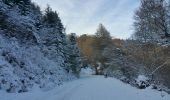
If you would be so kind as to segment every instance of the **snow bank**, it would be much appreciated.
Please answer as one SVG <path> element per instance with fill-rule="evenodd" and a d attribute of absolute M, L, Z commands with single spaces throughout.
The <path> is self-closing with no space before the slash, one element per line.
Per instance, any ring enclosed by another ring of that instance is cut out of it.
<path fill-rule="evenodd" d="M 145 89 L 146 87 L 150 86 L 149 79 L 149 78 L 144 75 L 139 75 L 137 79 L 135 80 L 136 82 L 137 87 L 141 89 Z"/>

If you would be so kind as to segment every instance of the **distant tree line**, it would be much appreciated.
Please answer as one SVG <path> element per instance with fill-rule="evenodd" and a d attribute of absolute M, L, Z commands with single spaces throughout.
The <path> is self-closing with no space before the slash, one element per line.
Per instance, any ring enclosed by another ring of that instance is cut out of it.
<path fill-rule="evenodd" d="M 157 33 L 151 35 L 159 35 L 161 36 L 156 38 L 142 37 L 137 36 L 138 33 L 136 33 L 138 30 L 135 29 L 135 31 L 134 35 L 132 35 L 132 38 L 125 40 L 118 39 L 111 37 L 110 32 L 103 26 L 105 25 L 100 24 L 95 35 L 89 35 L 85 34 L 78 37 L 78 43 L 82 57 L 83 57 L 83 63 L 85 67 L 90 66 L 95 70 L 95 74 L 100 74 L 115 77 L 125 82 L 138 87 L 136 80 L 139 75 L 144 75 L 150 79 L 149 84 L 154 84 L 154 88 L 159 89 L 163 90 L 164 89 L 160 86 L 165 86 L 168 88 L 170 87 L 169 75 L 170 69 L 170 59 L 169 61 L 170 53 L 168 52 L 170 49 L 170 43 L 166 42 L 165 43 L 165 39 L 167 42 L 169 38 L 170 37 L 165 34 L 165 32 L 161 34 L 161 35 Z M 142 32 L 140 33 L 139 34 L 150 34 L 150 32 L 145 31 L 149 33 Z M 164 88 L 165 92 L 169 90 Z M 164 38 L 160 38 L 162 36 L 166 37 Z M 139 88 L 143 88 L 140 85 Z M 136 25 L 136 21 L 134 24 Z M 148 27 L 145 28 L 148 29 Z M 135 39 L 134 37 L 135 34 Z"/>

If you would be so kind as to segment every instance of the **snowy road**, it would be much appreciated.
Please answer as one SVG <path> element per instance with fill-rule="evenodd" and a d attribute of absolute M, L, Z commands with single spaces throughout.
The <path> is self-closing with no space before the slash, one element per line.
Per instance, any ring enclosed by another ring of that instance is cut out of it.
<path fill-rule="evenodd" d="M 164 93 L 149 89 L 149 88 L 144 90 L 140 90 L 123 83 L 116 79 L 112 78 L 105 78 L 102 76 L 91 76 L 87 77 L 84 77 L 80 79 L 70 82 L 64 84 L 64 85 L 54 89 L 47 92 L 44 92 L 36 91 L 28 93 L 20 94 L 8 94 L 0 92 L 0 98 L 4 98 L 0 100 L 170 100 L 170 95 L 168 95 L 165 93 Z"/>

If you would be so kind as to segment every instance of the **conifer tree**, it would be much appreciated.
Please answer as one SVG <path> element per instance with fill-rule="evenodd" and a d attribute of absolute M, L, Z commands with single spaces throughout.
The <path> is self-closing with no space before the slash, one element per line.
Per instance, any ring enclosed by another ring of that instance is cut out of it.
<path fill-rule="evenodd" d="M 57 12 L 56 11 L 52 11 L 51 7 L 48 5 L 45 11 L 44 20 L 44 22 L 48 24 L 48 26 L 57 28 L 61 34 L 62 33 L 63 33 L 64 28 L 60 18 L 59 17 Z"/>
<path fill-rule="evenodd" d="M 76 40 L 76 34 L 75 33 L 71 33 L 68 37 L 68 43 L 69 41 L 67 53 L 68 53 L 68 62 L 70 65 L 70 67 L 71 71 L 79 77 L 79 73 L 81 68 L 81 62 L 80 53 Z"/>
<path fill-rule="evenodd" d="M 12 6 L 16 6 L 17 5 L 21 10 L 21 14 L 23 15 L 27 15 L 29 12 L 31 4 L 31 0 L 3 0 L 4 3 L 9 5 Z"/>
<path fill-rule="evenodd" d="M 112 43 L 112 39 L 110 35 L 110 32 L 101 24 L 100 24 L 97 30 L 93 44 L 92 45 L 94 46 L 92 46 L 94 54 L 93 53 L 94 57 L 94 60 L 96 63 L 94 66 L 96 70 L 96 74 L 100 74 L 97 72 L 97 68 L 95 67 L 99 67 L 99 63 L 100 63 L 100 67 L 103 69 L 104 67 L 108 67 L 106 65 L 106 61 L 107 63 L 109 59 L 107 58 L 109 58 L 106 53 L 110 53 L 109 51 L 110 51 Z M 106 51 L 107 49 L 107 52 Z"/>

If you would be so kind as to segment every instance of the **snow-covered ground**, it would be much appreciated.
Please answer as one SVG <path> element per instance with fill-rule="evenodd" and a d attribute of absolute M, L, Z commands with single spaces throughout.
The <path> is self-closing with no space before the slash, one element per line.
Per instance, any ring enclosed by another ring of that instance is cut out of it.
<path fill-rule="evenodd" d="M 1 90 L 0 95 L 0 99 L 3 100 L 170 100 L 170 95 L 166 94 L 166 93 L 153 90 L 149 88 L 142 90 L 137 89 L 127 84 L 125 84 L 118 80 L 113 78 L 105 78 L 102 76 L 86 76 L 71 82 L 65 83 L 65 84 L 61 86 L 45 92 L 39 90 L 31 91 L 27 93 L 15 94 L 17 93 L 12 94 L 3 92 Z"/>

